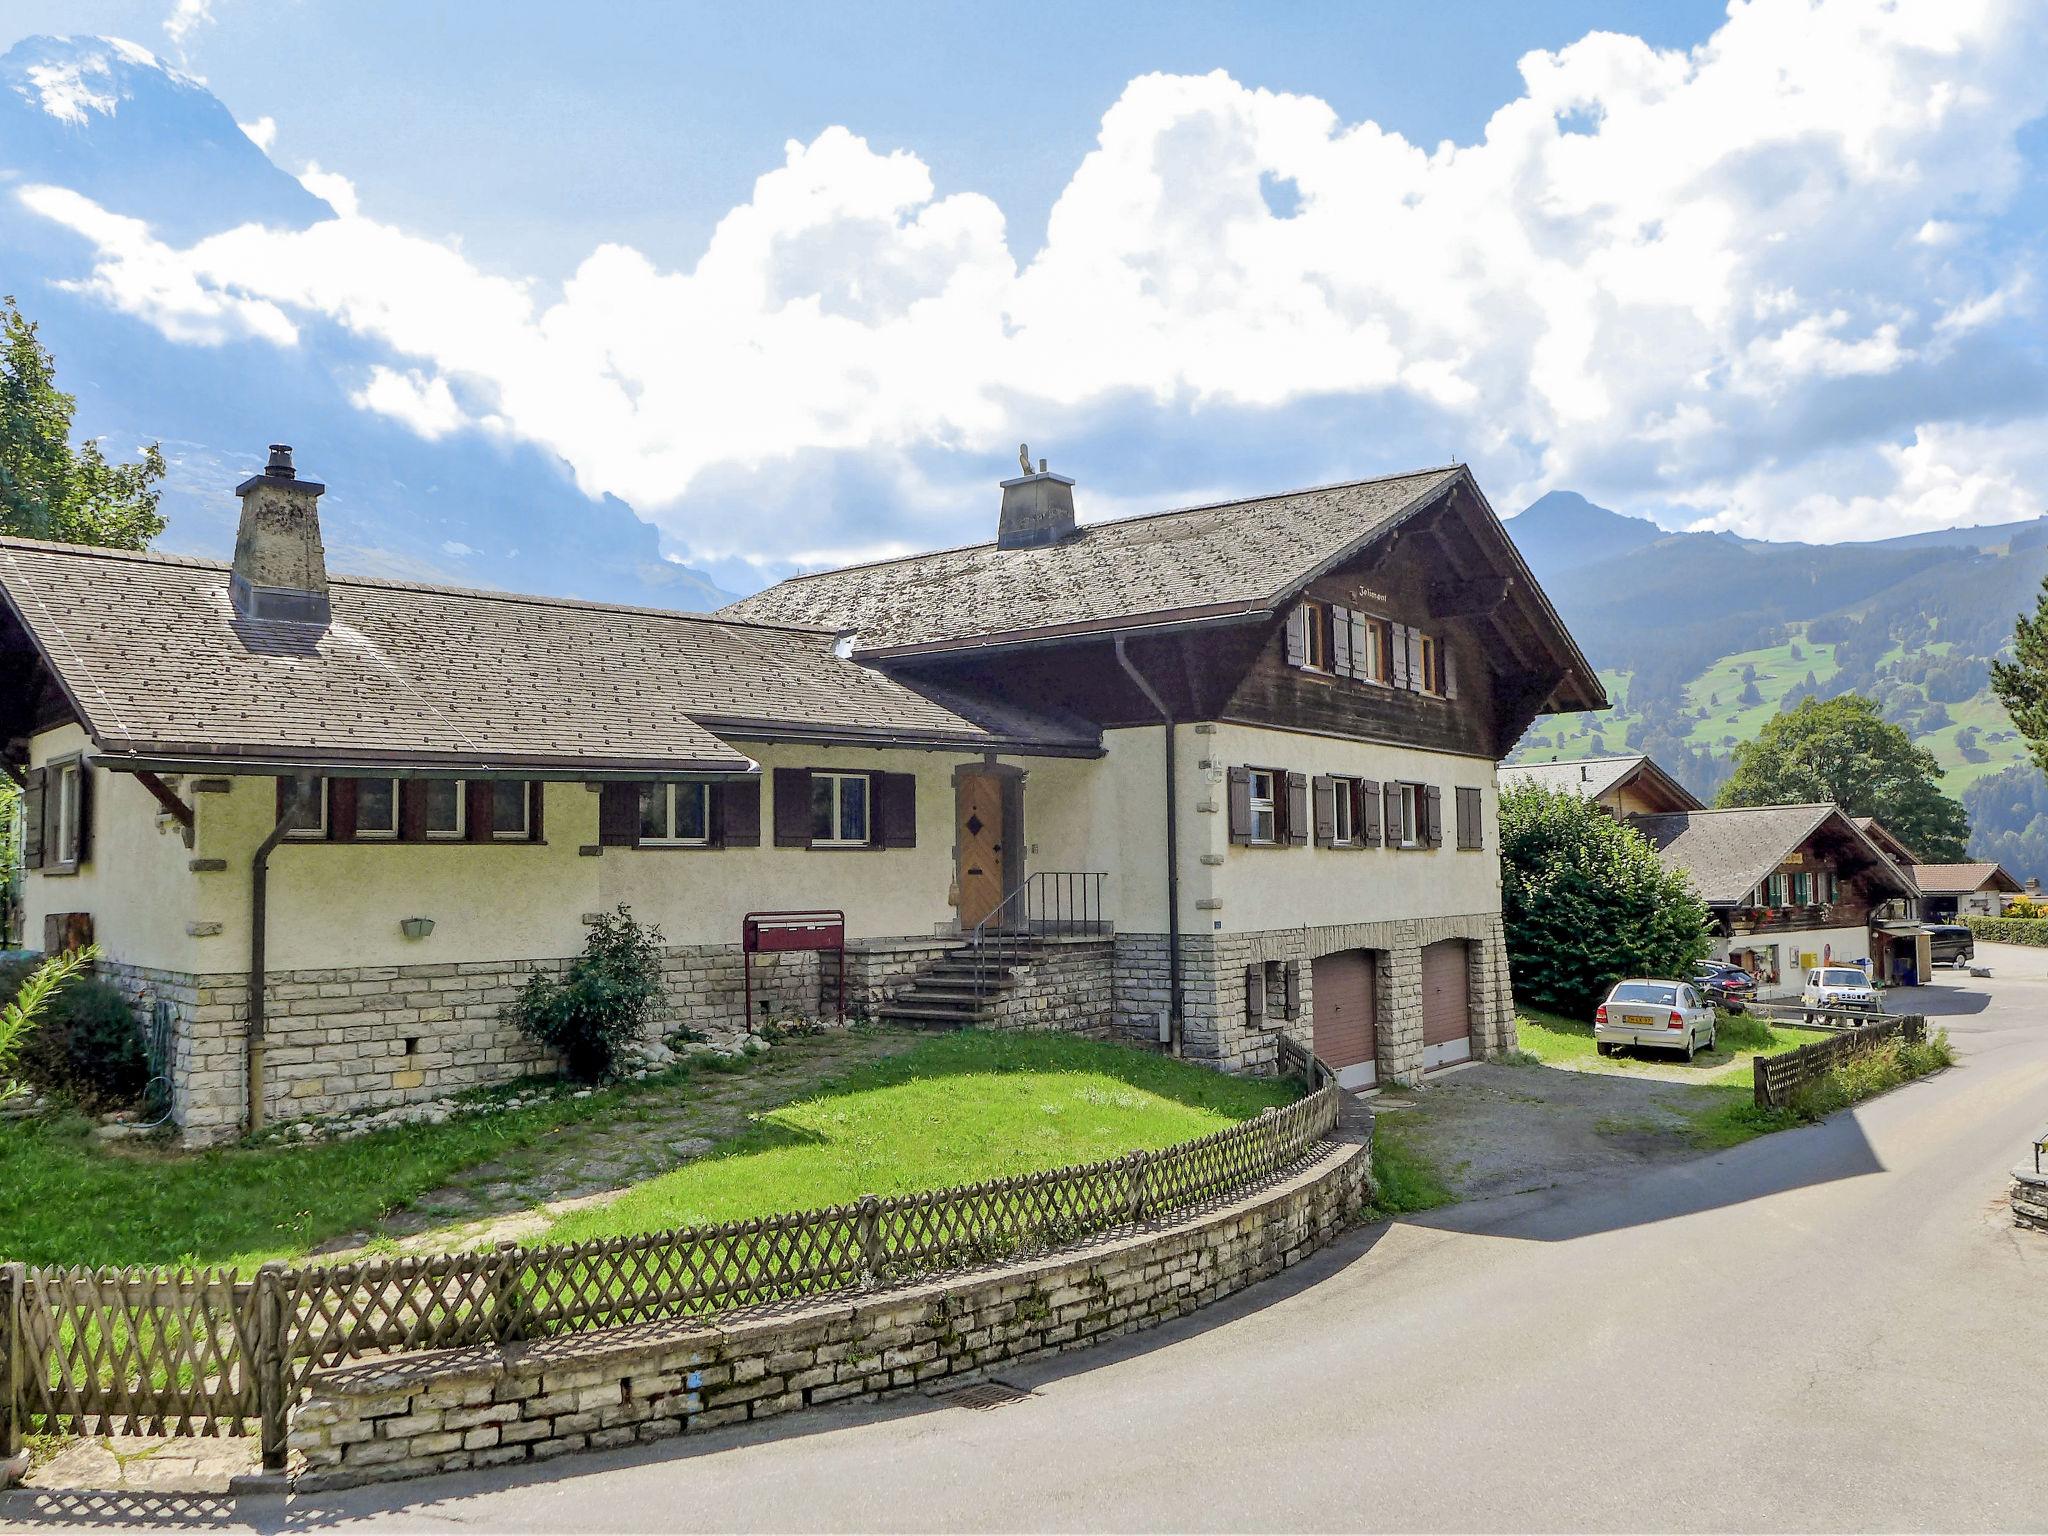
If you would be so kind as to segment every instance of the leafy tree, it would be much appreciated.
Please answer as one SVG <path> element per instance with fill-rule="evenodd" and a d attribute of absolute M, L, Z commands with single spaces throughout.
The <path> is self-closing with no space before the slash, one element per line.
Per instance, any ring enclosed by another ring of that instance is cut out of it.
<path fill-rule="evenodd" d="M 160 446 L 149 444 L 138 463 L 111 463 L 93 440 L 74 450 L 70 440 L 76 398 L 56 388 L 54 359 L 11 297 L 0 298 L 0 533 L 125 549 L 144 549 L 165 527 L 154 485 L 166 473 Z"/>
<path fill-rule="evenodd" d="M 1832 801 L 1850 815 L 1875 817 L 1928 863 L 1962 860 L 1969 820 L 1961 804 L 1941 793 L 1936 782 L 1944 772 L 1930 752 L 1914 746 L 1901 728 L 1882 719 L 1875 701 L 1853 693 L 1825 700 L 1805 699 L 1797 710 L 1772 716 L 1755 740 L 1736 747 L 1734 772 L 1721 790 L 1717 803 L 1727 808 Z"/>
<path fill-rule="evenodd" d="M 1710 952 L 1709 911 L 1684 874 L 1664 869 L 1648 840 L 1591 801 L 1570 793 L 1523 785 L 1502 793 L 1500 811 L 1504 922 L 1513 986 L 1524 1000 L 1571 1017 L 1586 1018 L 1615 980 L 1628 976 L 1684 977 Z"/>

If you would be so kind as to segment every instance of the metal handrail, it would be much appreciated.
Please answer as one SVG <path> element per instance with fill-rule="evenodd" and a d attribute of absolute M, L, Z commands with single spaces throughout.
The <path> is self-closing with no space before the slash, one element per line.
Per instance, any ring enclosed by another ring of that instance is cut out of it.
<path fill-rule="evenodd" d="M 1040 871 L 1032 874 L 974 926 L 970 941 L 978 992 L 984 981 L 990 963 L 986 949 L 991 939 L 1109 933 L 1114 930 L 1103 912 L 1104 872 Z"/>
<path fill-rule="evenodd" d="M 2048 1129 L 2044 1129 L 2035 1139 L 2033 1144 L 2034 1156 L 2034 1170 L 2037 1175 L 2043 1173 L 2042 1162 L 2044 1154 L 2048 1154 Z"/>

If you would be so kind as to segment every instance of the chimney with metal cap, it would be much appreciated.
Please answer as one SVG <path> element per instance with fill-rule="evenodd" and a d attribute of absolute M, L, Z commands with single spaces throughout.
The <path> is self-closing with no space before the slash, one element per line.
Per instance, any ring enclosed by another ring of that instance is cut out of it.
<path fill-rule="evenodd" d="M 231 603 L 238 618 L 294 622 L 327 625 L 331 612 L 317 504 L 325 486 L 296 476 L 290 445 L 272 444 L 265 469 L 236 486 L 241 512 L 230 584 Z"/>
<path fill-rule="evenodd" d="M 1073 536 L 1077 532 L 1071 478 L 1049 472 L 1042 457 L 1035 472 L 1031 469 L 1027 445 L 1020 445 L 1019 452 L 1023 475 L 999 482 L 1003 493 L 997 543 L 999 548 L 1012 549 L 1055 543 Z"/>

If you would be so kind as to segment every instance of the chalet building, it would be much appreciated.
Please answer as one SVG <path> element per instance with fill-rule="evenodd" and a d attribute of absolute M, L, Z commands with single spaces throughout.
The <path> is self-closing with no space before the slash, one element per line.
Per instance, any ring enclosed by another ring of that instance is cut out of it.
<path fill-rule="evenodd" d="M 1703 803 L 1646 754 L 1637 754 L 1554 762 L 1503 765 L 1499 773 L 1503 789 L 1526 783 L 1548 790 L 1570 792 L 1598 803 L 1619 819 L 1636 815 L 1705 810 Z"/>
<path fill-rule="evenodd" d="M 578 953 L 592 915 L 627 905 L 667 946 L 667 1026 L 730 1037 L 765 1015 L 828 1012 L 842 987 L 856 1009 L 934 1024 L 1059 1027 L 1142 1039 L 1232 1071 L 1270 1071 L 1283 1031 L 1312 1044 L 1354 1083 L 1405 1077 L 1514 1045 L 1496 850 L 1494 761 L 1542 711 L 1604 708 L 1602 689 L 1461 466 L 1086 526 L 1076 522 L 1071 481 L 1041 468 L 1004 482 L 993 543 L 795 579 L 710 616 L 328 575 L 313 483 L 281 448 L 238 488 L 242 521 L 232 564 L 0 539 L 0 646 L 9 667 L 10 765 L 24 783 L 29 931 L 52 946 L 91 937 L 152 1030 L 180 1123 L 195 1140 L 278 1119 L 424 1099 L 548 1066 L 501 1015 L 527 976 Z M 794 909 L 844 949 L 747 956 L 749 914 Z"/>
<path fill-rule="evenodd" d="M 1885 903 L 1918 895 L 1912 880 L 1850 818 L 1830 803 L 1785 806 L 1682 811 L 1627 818 L 1652 843 L 1665 867 L 1686 871 L 1714 915 L 1715 956 L 1753 972 L 1767 991 L 1797 991 L 1806 970 L 1828 963 L 1872 965 L 1878 975 L 1894 979 L 1888 951 L 1891 944 L 1877 912 Z M 1923 937 L 1916 979 L 1926 975 Z"/>

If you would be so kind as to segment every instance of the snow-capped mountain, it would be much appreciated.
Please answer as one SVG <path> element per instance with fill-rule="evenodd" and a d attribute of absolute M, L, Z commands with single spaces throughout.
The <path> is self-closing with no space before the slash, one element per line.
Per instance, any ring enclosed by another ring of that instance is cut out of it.
<path fill-rule="evenodd" d="M 59 384 L 79 397 L 78 432 L 105 437 L 110 453 L 127 457 L 139 443 L 160 440 L 171 463 L 163 507 L 171 522 L 159 548 L 222 557 L 231 550 L 237 510 L 230 488 L 260 463 L 267 442 L 292 441 L 304 471 L 329 485 L 321 511 L 334 570 L 702 610 L 729 600 L 703 573 L 663 556 L 656 531 L 619 499 L 587 497 L 552 454 L 466 430 L 430 440 L 353 402 L 377 370 L 406 364 L 371 340 L 317 320 L 296 325 L 296 340 L 203 337 L 172 339 L 93 289 L 94 247 L 75 230 L 37 210 L 49 187 L 77 194 L 111 216 L 142 222 L 150 237 L 181 247 L 245 224 L 303 230 L 336 210 L 270 159 L 207 87 L 124 39 L 36 37 L 0 55 L 0 291 L 14 294 L 57 358 Z"/>

